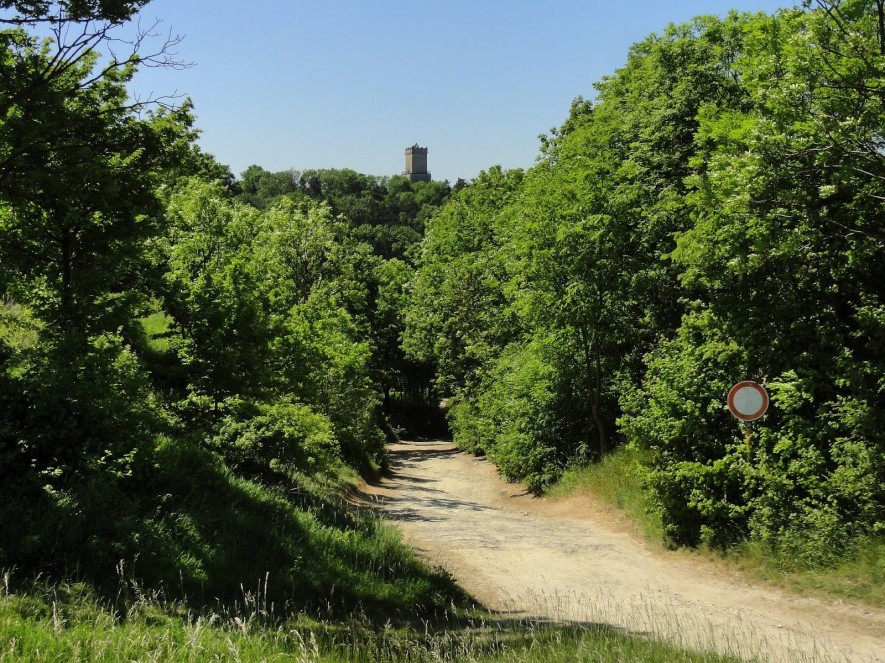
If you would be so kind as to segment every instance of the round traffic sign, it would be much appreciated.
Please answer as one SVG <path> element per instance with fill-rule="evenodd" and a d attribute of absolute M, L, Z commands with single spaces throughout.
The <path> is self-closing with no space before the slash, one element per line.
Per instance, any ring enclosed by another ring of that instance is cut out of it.
<path fill-rule="evenodd" d="M 763 416 L 768 409 L 769 397 L 764 387 L 754 381 L 742 381 L 733 386 L 728 395 L 728 406 L 732 414 L 737 418 L 744 421 L 753 421 Z"/>

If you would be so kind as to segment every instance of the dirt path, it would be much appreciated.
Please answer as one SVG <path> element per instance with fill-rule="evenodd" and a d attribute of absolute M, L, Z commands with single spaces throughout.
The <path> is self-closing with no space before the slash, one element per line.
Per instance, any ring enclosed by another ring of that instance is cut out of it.
<path fill-rule="evenodd" d="M 709 563 L 650 550 L 603 508 L 579 499 L 553 502 L 528 496 L 521 487 L 503 481 L 489 462 L 458 452 L 446 441 L 396 443 L 391 449 L 392 476 L 366 489 L 366 498 L 380 506 L 430 562 L 448 570 L 460 584 L 487 608 L 561 620 L 604 623 L 638 633 L 658 633 L 686 647 L 708 648 L 765 661 L 857 661 L 885 663 L 885 611 L 790 595 L 765 587 L 746 585 Z"/>

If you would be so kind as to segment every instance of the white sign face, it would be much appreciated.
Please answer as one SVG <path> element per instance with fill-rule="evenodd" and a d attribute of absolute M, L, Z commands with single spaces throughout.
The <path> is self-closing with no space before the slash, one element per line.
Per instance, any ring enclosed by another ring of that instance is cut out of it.
<path fill-rule="evenodd" d="M 728 395 L 728 407 L 734 416 L 744 421 L 752 421 L 764 415 L 768 408 L 769 398 L 766 390 L 756 382 L 744 381 L 733 386 Z"/>
<path fill-rule="evenodd" d="M 762 396 L 759 391 L 751 387 L 742 387 L 734 394 L 733 403 L 735 408 L 741 415 L 749 416 L 756 413 L 762 408 L 763 402 Z"/>

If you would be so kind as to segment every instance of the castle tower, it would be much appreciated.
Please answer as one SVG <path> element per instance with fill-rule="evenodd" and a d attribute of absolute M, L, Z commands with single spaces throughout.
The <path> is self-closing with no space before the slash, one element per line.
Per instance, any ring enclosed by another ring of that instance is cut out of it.
<path fill-rule="evenodd" d="M 431 175 L 427 170 L 427 159 L 428 149 L 425 147 L 419 147 L 417 143 L 413 146 L 405 149 L 405 169 L 403 176 L 408 177 L 411 182 L 424 181 L 431 181 Z"/>

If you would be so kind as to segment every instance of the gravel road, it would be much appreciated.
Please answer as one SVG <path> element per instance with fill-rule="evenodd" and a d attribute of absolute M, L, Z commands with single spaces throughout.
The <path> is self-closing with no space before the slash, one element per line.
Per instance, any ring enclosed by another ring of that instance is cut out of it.
<path fill-rule="evenodd" d="M 885 663 L 885 611 L 790 594 L 770 587 L 748 583 L 740 575 L 686 553 L 668 553 L 648 545 L 617 514 L 587 497 L 556 501 L 531 497 L 521 486 L 503 481 L 489 462 L 457 451 L 449 441 L 400 442 L 391 447 L 391 475 L 364 489 L 365 497 L 401 528 L 405 536 L 430 563 L 443 567 L 486 608 L 556 620 L 603 623 L 635 633 L 656 635 L 690 648 L 711 649 L 768 662 L 848 662 Z"/>

